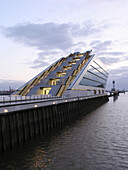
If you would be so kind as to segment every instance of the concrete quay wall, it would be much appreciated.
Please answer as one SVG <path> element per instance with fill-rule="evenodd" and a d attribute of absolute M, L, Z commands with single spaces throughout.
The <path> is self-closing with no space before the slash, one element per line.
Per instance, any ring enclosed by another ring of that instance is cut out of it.
<path fill-rule="evenodd" d="M 106 96 L 101 96 L 99 97 L 98 97 L 87 99 L 68 102 L 56 104 L 52 104 L 52 105 L 34 108 L 22 110 L 15 111 L 13 112 L 1 113 L 0 116 L 0 153 L 4 152 L 12 148 L 17 145 L 19 145 L 25 142 L 27 142 L 31 139 L 39 135 L 44 135 L 42 134 L 46 133 L 52 129 L 58 128 L 58 127 L 62 126 L 73 119 L 78 117 L 79 116 L 90 112 L 103 104 L 108 101 L 108 97 Z"/>

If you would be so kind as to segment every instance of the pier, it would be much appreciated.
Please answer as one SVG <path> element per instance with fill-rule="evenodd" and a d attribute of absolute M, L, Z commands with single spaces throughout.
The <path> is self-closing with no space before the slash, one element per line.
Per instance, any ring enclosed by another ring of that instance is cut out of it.
<path fill-rule="evenodd" d="M 90 112 L 103 104 L 108 101 L 108 99 L 107 95 L 96 95 L 94 96 L 86 96 L 67 98 L 52 98 L 38 99 L 40 98 L 33 100 L 24 99 L 24 101 L 20 100 L 19 103 L 17 100 L 12 102 L 8 101 L 4 101 L 4 103 L 1 103 L 0 110 L 0 152 L 4 152 L 12 148 L 25 142 L 27 142 L 31 139 L 37 136 L 42 135 L 53 129 L 55 129 L 71 121 L 79 116 Z"/>

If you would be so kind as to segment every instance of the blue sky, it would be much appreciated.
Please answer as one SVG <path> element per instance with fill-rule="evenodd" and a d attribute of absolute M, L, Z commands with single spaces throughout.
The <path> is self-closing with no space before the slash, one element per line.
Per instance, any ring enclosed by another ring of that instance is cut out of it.
<path fill-rule="evenodd" d="M 49 1 L 41 0 L 0 0 L 0 61 L 0 90 L 8 89 L 10 85 L 13 88 L 17 88 L 36 75 L 49 65 L 58 59 L 76 51 L 82 52 L 92 49 L 95 54 L 106 64 L 109 70 L 109 77 L 107 85 L 108 90 L 112 85 L 112 81 L 116 80 L 116 88 L 121 89 L 128 89 L 128 9 L 128 0 L 81 0 L 77 1 L 73 0 L 67 0 L 63 1 L 59 0 L 47 0 Z"/>

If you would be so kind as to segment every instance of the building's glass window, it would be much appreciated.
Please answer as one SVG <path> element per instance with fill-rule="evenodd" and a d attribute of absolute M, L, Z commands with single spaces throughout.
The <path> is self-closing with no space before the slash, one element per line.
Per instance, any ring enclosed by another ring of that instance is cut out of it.
<path fill-rule="evenodd" d="M 105 65 L 97 58 L 96 57 L 93 63 L 94 68 L 95 67 L 104 74 L 108 77 L 108 71 Z"/>
<path fill-rule="evenodd" d="M 79 53 L 77 54 L 75 55 L 81 57 L 85 54 Z"/>
<path fill-rule="evenodd" d="M 90 66 L 83 78 L 80 83 L 80 85 L 89 86 L 98 87 L 105 88 L 107 80 L 108 75 L 107 70 L 102 63 L 102 62 L 99 61 L 101 60 L 95 60 Z"/>
<path fill-rule="evenodd" d="M 89 71 L 87 71 L 87 72 L 84 76 L 84 77 L 92 80 L 97 80 L 95 81 L 101 82 L 105 84 L 106 84 L 107 79 L 106 81 L 106 79 L 95 74 Z"/>
<path fill-rule="evenodd" d="M 63 66 L 63 70 L 68 70 L 72 68 L 72 66 Z"/>
<path fill-rule="evenodd" d="M 60 71 L 62 72 L 57 72 L 56 75 L 58 77 L 64 77 L 66 74 L 66 72 L 64 72 Z"/>
<path fill-rule="evenodd" d="M 58 78 L 54 78 L 56 79 L 49 79 L 49 85 L 56 85 L 57 83 L 60 79 Z"/>
<path fill-rule="evenodd" d="M 80 57 L 77 56 L 73 58 L 73 61 L 77 61 L 80 60 Z"/>
<path fill-rule="evenodd" d="M 90 86 L 97 87 L 105 88 L 105 84 L 101 82 L 99 82 L 85 78 L 83 78 L 80 83 L 80 85 Z"/>
<path fill-rule="evenodd" d="M 76 61 L 71 61 L 67 63 L 70 65 L 76 64 Z"/>
<path fill-rule="evenodd" d="M 100 77 L 101 77 L 107 80 L 107 76 L 94 67 L 93 68 L 92 64 L 88 70 L 89 71 Z"/>
<path fill-rule="evenodd" d="M 51 89 L 51 87 L 40 87 L 37 92 L 37 95 L 48 95 Z"/>
<path fill-rule="evenodd" d="M 98 71 L 107 76 L 109 75 L 107 73 L 101 66 L 97 65 L 99 64 L 94 61 L 92 64 L 92 66 L 98 70 L 100 70 Z"/>

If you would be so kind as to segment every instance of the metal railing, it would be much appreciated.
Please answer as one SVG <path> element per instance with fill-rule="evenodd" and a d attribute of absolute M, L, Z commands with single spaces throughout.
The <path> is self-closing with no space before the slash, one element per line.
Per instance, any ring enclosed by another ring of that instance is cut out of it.
<path fill-rule="evenodd" d="M 100 94 L 96 95 L 82 96 L 71 97 L 61 96 L 61 97 L 49 95 L 44 95 L 28 96 L 3 96 L 1 97 L 0 95 L 0 106 L 7 105 L 9 106 L 10 105 L 27 104 L 33 103 L 53 101 L 61 101 L 66 100 L 66 102 L 76 101 L 81 100 L 83 100 L 91 98 L 104 96 L 107 94 L 103 94 L 99 95 Z"/>
<path fill-rule="evenodd" d="M 20 99 L 16 96 L 18 98 L 14 98 L 17 100 L 13 100 L 15 99 L 8 101 L 10 100 L 4 100 L 3 104 L 1 100 L 0 107 L 0 114 L 10 113 L 16 111 L 22 110 L 36 108 L 53 105 L 56 105 L 67 102 L 69 103 L 70 102 L 78 102 L 83 100 L 97 98 L 95 97 L 108 96 L 107 95 L 102 95 L 104 94 L 100 95 L 95 95 L 85 96 L 71 97 L 67 97 L 61 96 L 63 97 L 50 96 L 46 98 L 46 95 L 44 99 L 44 96 L 37 96 L 33 98 L 29 96 L 25 97 L 25 99 L 23 99 L 24 97 L 19 96 L 21 97 Z M 22 99 L 24 100 L 21 100 Z"/>
<path fill-rule="evenodd" d="M 42 95 L 28 96 L 13 96 L 9 95 L 11 96 L 0 96 L 0 107 L 2 105 L 9 104 L 13 104 L 24 103 L 35 102 L 40 101 L 44 101 L 56 99 L 61 98 L 57 96 L 47 95 Z"/>

